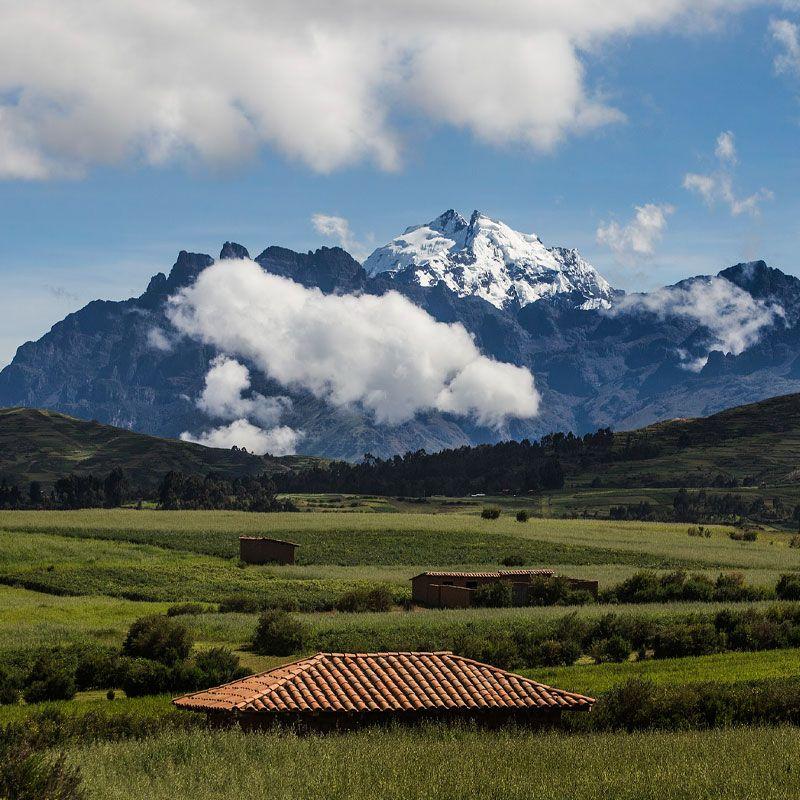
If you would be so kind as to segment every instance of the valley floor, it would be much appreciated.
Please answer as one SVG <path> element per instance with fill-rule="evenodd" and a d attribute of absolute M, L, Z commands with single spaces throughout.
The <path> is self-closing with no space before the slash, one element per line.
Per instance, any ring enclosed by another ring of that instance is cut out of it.
<path fill-rule="evenodd" d="M 205 611 L 182 616 L 200 651 L 223 644 L 236 652 L 247 671 L 263 671 L 304 653 L 282 657 L 256 654 L 248 647 L 258 620 L 256 612 L 217 612 L 217 604 L 233 595 L 291 607 L 307 631 L 306 650 L 405 650 L 489 646 L 515 637 L 544 638 L 566 618 L 592 624 L 609 616 L 647 620 L 708 620 L 721 608 L 767 610 L 773 601 L 749 603 L 686 602 L 455 610 L 403 610 L 411 576 L 430 568 L 497 569 L 508 556 L 611 586 L 639 571 L 680 569 L 715 576 L 722 571 L 741 572 L 749 585 L 773 588 L 780 574 L 800 572 L 800 554 L 787 531 L 764 531 L 755 542 L 732 541 L 725 526 L 712 526 L 710 538 L 688 537 L 686 525 L 535 518 L 519 524 L 507 509 L 497 521 L 480 519 L 480 504 L 439 508 L 439 514 L 389 510 L 380 498 L 360 498 L 370 511 L 352 509 L 342 498 L 315 497 L 318 510 L 292 514 L 136 511 L 0 512 L 0 659 L 6 664 L 24 664 L 52 646 L 119 648 L 132 621 L 148 614 L 163 614 L 175 602 L 199 602 Z M 179 800 L 380 796 L 384 798 L 535 797 L 550 800 L 593 798 L 782 798 L 796 796 L 800 733 L 796 727 L 746 728 L 695 731 L 620 733 L 541 733 L 443 728 L 372 730 L 328 737 L 168 729 L 143 737 L 111 742 L 71 739 L 63 744 L 69 763 L 80 766 L 89 798 Z M 791 678 L 800 674 L 799 643 L 785 643 L 767 650 L 595 664 L 585 653 L 575 664 L 553 667 L 525 663 L 526 654 L 495 653 L 530 678 L 597 697 L 635 677 L 661 686 L 728 685 Z M 105 699 L 105 689 L 91 689 L 58 704 L 0 705 L 0 725 L 32 719 L 44 709 L 77 715 L 93 711 L 157 720 L 170 713 L 169 696 Z M 245 567 L 238 562 L 238 536 L 262 534 L 299 542 L 299 565 Z M 386 586 L 397 606 L 389 612 L 344 613 L 328 610 L 345 591 L 364 586 Z"/>

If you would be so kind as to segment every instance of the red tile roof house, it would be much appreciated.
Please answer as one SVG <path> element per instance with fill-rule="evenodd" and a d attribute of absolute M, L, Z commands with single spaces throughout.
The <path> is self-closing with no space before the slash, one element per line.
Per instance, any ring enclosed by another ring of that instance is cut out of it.
<path fill-rule="evenodd" d="M 557 575 L 553 570 L 540 568 L 478 572 L 430 571 L 414 576 L 412 580 L 412 602 L 431 607 L 448 608 L 464 608 L 472 605 L 472 596 L 477 587 L 501 581 L 510 583 L 512 587 L 513 603 L 520 606 L 528 604 L 528 592 L 534 579 L 559 579 L 567 582 L 568 586 L 573 590 L 584 589 L 596 597 L 598 593 L 598 581 L 575 578 Z"/>
<path fill-rule="evenodd" d="M 595 701 L 589 697 L 550 687 L 495 667 L 444 651 L 439 652 L 323 653 L 217 687 L 194 693 L 172 700 L 177 707 L 206 713 L 211 723 L 223 725 L 238 723 L 243 729 L 259 729 L 278 723 L 288 723 L 304 729 L 319 730 L 354 728 L 372 722 L 470 719 L 491 726 L 513 722 L 536 726 L 556 724 L 563 711 L 589 711 Z"/>

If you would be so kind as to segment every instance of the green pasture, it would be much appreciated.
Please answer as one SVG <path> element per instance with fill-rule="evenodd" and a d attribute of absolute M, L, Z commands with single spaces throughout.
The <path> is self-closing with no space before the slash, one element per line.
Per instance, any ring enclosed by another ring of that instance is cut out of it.
<path fill-rule="evenodd" d="M 621 800 L 718 800 L 780 800 L 797 796 L 800 731 L 795 728 L 745 728 L 700 732 L 569 735 L 516 730 L 485 732 L 476 729 L 432 726 L 419 729 L 371 729 L 345 735 L 300 737 L 283 733 L 245 734 L 238 731 L 169 732 L 152 738 L 89 745 L 68 750 L 71 762 L 80 766 L 91 800 L 172 800 L 191 797 L 195 800 L 296 800 L 325 798 L 329 800 L 376 797 L 386 800 L 448 800 L 471 797 L 502 798 L 509 800 L 596 800 L 599 796 Z"/>

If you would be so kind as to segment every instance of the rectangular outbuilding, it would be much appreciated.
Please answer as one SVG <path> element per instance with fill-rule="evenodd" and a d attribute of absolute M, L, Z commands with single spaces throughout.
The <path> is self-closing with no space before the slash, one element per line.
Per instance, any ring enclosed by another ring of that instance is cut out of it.
<path fill-rule="evenodd" d="M 299 545 L 291 542 L 265 537 L 249 537 L 243 536 L 239 538 L 240 552 L 240 561 L 251 564 L 266 564 L 270 563 L 283 564 L 295 564 L 295 550 Z"/>
<path fill-rule="evenodd" d="M 481 586 L 498 582 L 511 583 L 513 604 L 521 606 L 528 604 L 528 594 L 533 579 L 550 579 L 564 581 L 570 590 L 586 590 L 596 598 L 599 586 L 597 581 L 561 576 L 557 575 L 552 569 L 519 569 L 481 572 L 431 571 L 422 573 L 412 578 L 412 600 L 418 604 L 437 608 L 465 608 L 471 606 L 473 593 Z"/>
<path fill-rule="evenodd" d="M 355 727 L 371 722 L 473 719 L 493 726 L 510 722 L 537 725 L 550 725 L 558 721 L 563 711 L 589 711 L 595 702 L 593 698 L 551 687 L 493 666 L 443 651 L 433 652 L 323 653 L 224 685 L 177 698 L 173 702 L 178 708 L 206 712 L 210 721 L 220 724 L 234 721 L 246 729 L 257 729 L 278 721 L 316 729 Z"/>

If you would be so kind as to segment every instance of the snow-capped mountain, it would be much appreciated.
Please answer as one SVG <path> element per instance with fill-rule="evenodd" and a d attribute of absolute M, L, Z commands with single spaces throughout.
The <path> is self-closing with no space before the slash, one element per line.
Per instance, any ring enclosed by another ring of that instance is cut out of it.
<path fill-rule="evenodd" d="M 407 228 L 404 233 L 373 252 L 362 265 L 369 276 L 388 273 L 395 280 L 403 280 L 429 287 L 441 282 L 460 297 L 472 295 L 482 298 L 498 308 L 521 307 L 544 298 L 561 300 L 569 306 L 585 309 L 609 308 L 615 292 L 609 284 L 575 249 L 547 248 L 535 234 L 521 233 L 474 210 L 469 222 L 456 211 L 448 210 L 429 223 Z"/>

